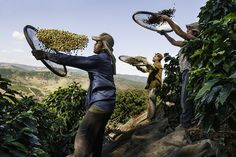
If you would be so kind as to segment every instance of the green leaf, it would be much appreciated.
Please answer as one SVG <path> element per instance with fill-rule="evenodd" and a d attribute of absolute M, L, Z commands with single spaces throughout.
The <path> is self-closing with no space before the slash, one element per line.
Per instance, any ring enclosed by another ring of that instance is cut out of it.
<path fill-rule="evenodd" d="M 203 96 L 206 92 L 210 91 L 213 86 L 220 80 L 218 79 L 214 79 L 209 81 L 205 83 L 204 83 L 203 87 L 200 89 L 196 96 L 194 100 L 197 100 Z"/>
<path fill-rule="evenodd" d="M 224 104 L 228 97 L 231 93 L 233 87 L 230 85 L 226 85 L 228 86 L 224 86 L 224 87 L 221 91 L 219 95 L 219 100 L 222 105 Z"/>
<path fill-rule="evenodd" d="M 3 139 L 4 139 L 5 143 L 10 143 L 14 141 L 15 141 L 15 137 L 12 136 L 14 135 L 7 134 L 9 135 L 5 135 Z"/>
<path fill-rule="evenodd" d="M 236 79 L 236 72 L 230 76 L 229 77 L 229 78 Z"/>
<path fill-rule="evenodd" d="M 227 15 L 223 18 L 226 20 L 236 20 L 236 13 L 231 13 Z"/>
<path fill-rule="evenodd" d="M 27 153 L 28 152 L 27 148 L 21 143 L 16 141 L 14 142 L 13 142 L 10 144 L 16 146 L 17 149 L 23 152 Z"/>
<path fill-rule="evenodd" d="M 221 85 L 217 85 L 219 86 L 214 86 L 211 91 L 207 94 L 205 100 L 207 104 L 209 104 L 214 100 L 216 93 L 217 93 L 224 87 Z"/>
<path fill-rule="evenodd" d="M 214 20 L 212 24 L 215 25 L 219 25 L 221 22 L 221 20 Z"/>
<path fill-rule="evenodd" d="M 39 146 L 41 146 L 41 144 L 39 142 L 39 138 L 33 134 L 25 134 L 29 137 L 28 141 L 29 140 L 31 144 Z"/>
<path fill-rule="evenodd" d="M 213 53 L 212 56 L 215 57 L 221 55 L 223 55 L 225 52 L 225 50 L 221 51 L 218 51 Z"/>
<path fill-rule="evenodd" d="M 210 60 L 214 66 L 214 67 L 218 65 L 223 62 L 224 62 L 225 58 L 226 57 L 222 57 L 220 58 L 214 58 L 210 59 Z"/>
<path fill-rule="evenodd" d="M 32 156 L 41 157 L 43 157 L 50 156 L 46 154 L 45 151 L 39 148 L 35 148 L 35 146 L 32 150 Z"/>
<path fill-rule="evenodd" d="M 226 72 L 230 72 L 230 69 L 234 66 L 235 66 L 236 63 L 234 62 L 230 62 L 232 63 L 225 63 L 223 64 L 223 68 Z"/>
<path fill-rule="evenodd" d="M 22 133 L 25 133 L 23 132 L 28 133 L 32 133 L 33 131 L 33 130 L 27 127 L 25 127 L 19 131 Z"/>
<path fill-rule="evenodd" d="M 195 58 L 197 56 L 201 55 L 203 51 L 203 49 L 200 49 L 196 50 L 192 56 L 191 57 L 191 58 Z"/>

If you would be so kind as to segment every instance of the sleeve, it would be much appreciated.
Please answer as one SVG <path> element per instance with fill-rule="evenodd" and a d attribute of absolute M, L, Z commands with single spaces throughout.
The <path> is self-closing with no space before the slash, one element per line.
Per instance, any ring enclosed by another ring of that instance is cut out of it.
<path fill-rule="evenodd" d="M 56 54 L 48 53 L 47 52 L 47 56 L 48 60 L 49 60 L 58 64 L 60 64 L 73 67 L 83 69 L 81 70 L 91 71 L 89 70 L 94 69 L 100 64 L 98 63 L 102 63 L 102 59 L 101 59 L 96 55 L 91 56 L 87 57 L 81 56 L 74 56 L 61 53 Z"/>
<path fill-rule="evenodd" d="M 155 62 L 153 65 L 154 70 L 158 71 L 163 68 L 162 67 L 162 66 L 160 62 Z"/>

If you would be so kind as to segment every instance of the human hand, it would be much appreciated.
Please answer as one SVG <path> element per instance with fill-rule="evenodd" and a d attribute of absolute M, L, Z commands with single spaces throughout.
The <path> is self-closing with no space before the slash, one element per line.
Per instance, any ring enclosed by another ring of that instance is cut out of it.
<path fill-rule="evenodd" d="M 170 17 L 166 15 L 160 15 L 161 21 L 163 21 L 163 22 L 168 20 L 169 18 L 170 20 Z"/>
<path fill-rule="evenodd" d="M 33 50 L 31 51 L 34 57 L 38 60 L 48 59 L 47 58 L 47 56 L 45 51 L 39 50 Z"/>
<path fill-rule="evenodd" d="M 159 33 L 161 35 L 165 35 L 167 33 L 163 30 L 158 31 L 156 32 Z"/>
<path fill-rule="evenodd" d="M 136 70 L 137 69 L 142 72 L 145 73 L 146 71 L 142 68 L 140 66 L 136 66 Z"/>

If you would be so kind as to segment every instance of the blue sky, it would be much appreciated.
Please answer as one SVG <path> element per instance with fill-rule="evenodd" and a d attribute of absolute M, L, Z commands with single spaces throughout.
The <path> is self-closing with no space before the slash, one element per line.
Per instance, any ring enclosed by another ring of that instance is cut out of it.
<path fill-rule="evenodd" d="M 37 28 L 46 28 L 64 30 L 79 34 L 83 34 L 89 36 L 89 42 L 88 47 L 79 55 L 87 56 L 92 55 L 94 42 L 90 39 L 92 35 L 98 35 L 104 32 L 111 34 L 115 39 L 114 52 L 116 58 L 121 55 L 129 55 L 134 56 L 139 55 L 147 57 L 150 62 L 152 61 L 152 57 L 155 52 L 168 53 L 175 56 L 179 50 L 179 48 L 173 46 L 162 36 L 155 32 L 143 28 L 136 24 L 132 19 L 133 12 L 134 13 L 141 10 L 154 12 L 175 7 L 176 11 L 173 19 L 177 23 L 185 30 L 185 25 L 199 20 L 197 17 L 201 7 L 204 6 L 207 0 L 124 0 L 36 0 L 0 0 L 0 17 L 1 21 L 0 40 L 0 62 L 17 63 L 38 66 L 44 66 L 41 62 L 36 60 L 31 54 L 31 50 L 23 35 L 23 27 L 26 25 L 31 25 Z M 117 59 L 117 74 L 127 74 L 144 76 L 148 75 L 142 73 L 132 66 L 122 62 Z M 181 39 L 171 32 L 170 35 L 177 39 Z M 163 60 L 161 64 L 165 64 Z"/>

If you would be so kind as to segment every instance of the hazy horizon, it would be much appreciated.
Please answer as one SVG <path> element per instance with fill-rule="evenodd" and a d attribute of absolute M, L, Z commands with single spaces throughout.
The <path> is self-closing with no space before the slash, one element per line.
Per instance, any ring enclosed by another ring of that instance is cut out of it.
<path fill-rule="evenodd" d="M 178 54 L 179 48 L 171 45 L 164 37 L 157 33 L 141 27 L 132 20 L 132 15 L 137 11 L 151 11 L 153 12 L 165 9 L 175 8 L 176 10 L 173 18 L 185 31 L 185 25 L 197 21 L 197 17 L 201 7 L 205 5 L 206 0 L 191 1 L 175 0 L 159 1 L 161 0 L 149 0 L 148 2 L 143 0 L 134 0 L 126 1 L 122 0 L 118 1 L 104 0 L 99 1 L 93 0 L 70 0 L 66 1 L 60 0 L 43 0 L 39 1 L 21 0 L 0 0 L 0 18 L 5 20 L 1 26 L 0 39 L 0 62 L 16 63 L 39 66 L 45 66 L 39 61 L 35 60 L 31 53 L 31 50 L 23 35 L 23 29 L 25 25 L 31 25 L 37 28 L 43 28 L 64 30 L 79 34 L 87 35 L 89 39 L 88 47 L 82 51 L 80 55 L 87 56 L 92 55 L 93 47 L 95 42 L 91 40 L 91 36 L 98 35 L 103 32 L 107 32 L 113 36 L 115 41 L 114 50 L 114 54 L 117 59 L 117 73 L 122 74 L 128 74 L 142 76 L 146 76 L 148 75 L 139 71 L 134 67 L 122 62 L 117 58 L 121 55 L 140 56 L 145 56 L 151 63 L 153 54 L 156 52 L 172 54 L 172 56 Z M 170 35 L 179 39 L 172 31 Z"/>

